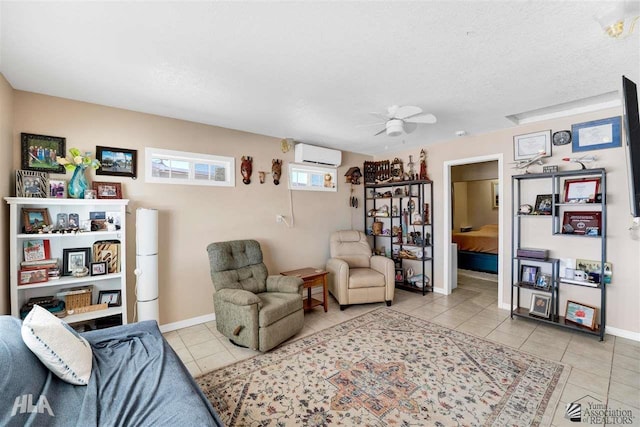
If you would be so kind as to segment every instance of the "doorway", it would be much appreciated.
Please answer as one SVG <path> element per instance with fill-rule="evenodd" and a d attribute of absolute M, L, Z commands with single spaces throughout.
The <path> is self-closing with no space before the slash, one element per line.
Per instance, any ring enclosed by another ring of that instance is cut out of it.
<path fill-rule="evenodd" d="M 448 161 L 444 162 L 443 173 L 443 182 L 444 184 L 443 195 L 444 206 L 443 221 L 444 248 L 443 252 L 444 268 L 444 294 L 449 295 L 452 291 L 453 287 L 452 280 L 452 260 L 451 247 L 453 223 L 452 182 L 452 167 L 457 166 L 496 161 L 498 166 L 497 183 L 494 191 L 497 190 L 498 230 L 498 254 L 497 259 L 498 265 L 497 269 L 498 277 L 498 306 L 501 308 L 508 308 L 508 303 L 505 302 L 503 293 L 504 285 L 503 269 L 504 263 L 504 252 L 502 243 L 504 239 L 504 221 L 503 217 L 504 205 L 503 201 L 504 185 L 503 154 L 499 153 L 489 155 Z"/>

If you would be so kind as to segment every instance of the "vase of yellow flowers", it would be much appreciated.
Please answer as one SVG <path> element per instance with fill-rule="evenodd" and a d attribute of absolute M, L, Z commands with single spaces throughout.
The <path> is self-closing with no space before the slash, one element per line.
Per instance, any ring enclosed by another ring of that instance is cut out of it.
<path fill-rule="evenodd" d="M 89 166 L 96 170 L 101 165 L 99 161 L 90 157 L 91 152 L 85 152 L 84 155 L 76 148 L 69 149 L 70 159 L 57 157 L 57 162 L 65 167 L 66 170 L 74 172 L 68 186 L 68 195 L 72 198 L 84 198 L 85 189 L 86 191 L 89 186 L 86 176 L 86 171 Z"/>

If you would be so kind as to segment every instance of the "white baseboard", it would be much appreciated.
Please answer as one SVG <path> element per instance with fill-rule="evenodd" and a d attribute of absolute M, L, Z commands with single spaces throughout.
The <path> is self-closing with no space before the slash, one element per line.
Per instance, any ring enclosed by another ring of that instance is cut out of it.
<path fill-rule="evenodd" d="M 627 339 L 640 342 L 640 332 L 634 332 L 621 329 L 608 326 L 605 329 L 605 333 L 608 334 Z"/>
<path fill-rule="evenodd" d="M 164 333 L 188 327 L 212 321 L 215 321 L 215 314 L 213 313 L 211 314 L 205 315 L 167 324 L 160 325 L 159 328 L 162 333 Z"/>

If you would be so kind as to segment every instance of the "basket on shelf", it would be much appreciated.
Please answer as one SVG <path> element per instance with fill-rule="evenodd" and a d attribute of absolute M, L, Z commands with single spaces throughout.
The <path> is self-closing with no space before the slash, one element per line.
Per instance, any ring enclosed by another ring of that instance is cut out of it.
<path fill-rule="evenodd" d="M 84 287 L 78 288 L 65 290 L 61 290 L 57 295 L 59 297 L 63 297 L 65 301 L 66 310 L 72 310 L 77 308 L 82 307 L 90 306 L 92 301 L 92 291 L 91 287 Z"/>

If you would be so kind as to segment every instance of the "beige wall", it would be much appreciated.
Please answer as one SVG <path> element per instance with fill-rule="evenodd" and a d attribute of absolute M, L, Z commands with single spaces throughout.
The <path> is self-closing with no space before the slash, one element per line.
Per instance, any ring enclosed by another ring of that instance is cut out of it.
<path fill-rule="evenodd" d="M 14 91 L 6 80 L 2 74 L 0 74 L 0 172 L 0 201 L 2 206 L 0 208 L 0 314 L 9 314 L 10 310 L 9 285 L 9 271 L 8 267 L 9 251 L 9 223 L 8 216 L 9 212 L 8 207 L 2 198 L 14 195 L 12 189 L 14 181 L 13 176 L 14 167 L 12 163 L 13 152 L 19 150 L 19 148 L 14 149 L 15 145 L 13 141 L 12 131 L 13 125 L 13 109 Z"/>
<path fill-rule="evenodd" d="M 488 161 L 462 165 L 453 166 L 451 169 L 451 178 L 452 182 L 481 180 L 498 179 L 498 165 L 497 161 Z"/>
<path fill-rule="evenodd" d="M 453 219 L 452 230 L 459 231 L 461 227 L 469 225 L 468 212 L 468 187 L 467 182 L 453 182 L 453 202 L 452 206 L 453 214 Z"/>
<path fill-rule="evenodd" d="M 501 214 L 505 225 L 500 238 L 500 250 L 504 255 L 505 262 L 502 271 L 505 282 L 503 297 L 505 303 L 509 301 L 511 269 L 511 190 L 510 176 L 522 172 L 511 168 L 509 162 L 513 160 L 513 136 L 548 129 L 556 130 L 571 129 L 571 124 L 622 115 L 621 107 L 602 111 L 568 117 L 506 129 L 482 135 L 475 135 L 427 146 L 429 175 L 434 181 L 434 203 L 436 256 L 441 258 L 444 243 L 443 216 L 443 197 L 449 197 L 449 190 L 443 187 L 443 162 L 502 153 L 504 157 L 503 170 L 505 178 Z M 613 263 L 614 277 L 607 290 L 607 326 L 640 334 L 640 312 L 637 308 L 640 300 L 640 289 L 638 285 L 640 276 L 640 241 L 633 239 L 629 230 L 631 223 L 628 201 L 628 187 L 624 148 L 609 149 L 592 151 L 598 160 L 592 167 L 602 167 L 607 169 L 608 225 L 608 260 Z M 532 224 L 527 227 L 528 246 L 549 248 L 553 257 L 597 258 L 599 239 L 583 239 L 567 236 L 551 236 L 550 218 L 531 218 Z M 594 304 L 597 300 L 597 290 L 580 287 L 562 286 L 560 298 L 562 308 L 568 299 Z M 578 165 L 562 162 L 561 158 L 572 156 L 571 145 L 553 147 L 553 157 L 544 160 L 548 164 L 559 164 L 561 170 L 577 169 Z M 406 162 L 410 154 L 418 158 L 419 148 L 412 150 L 391 152 L 375 160 L 398 157 Z M 436 288 L 443 288 L 443 262 L 437 261 L 434 284 Z M 535 194 L 541 190 L 533 189 L 530 204 L 535 203 Z M 541 166 L 533 166 L 530 171 L 541 171 Z"/>
<path fill-rule="evenodd" d="M 495 180 L 481 180 L 477 181 L 471 181 L 467 182 L 467 194 L 468 198 L 467 209 L 468 222 L 474 229 L 478 229 L 484 225 L 489 224 L 498 224 L 498 209 L 493 207 L 492 185 Z"/>
<path fill-rule="evenodd" d="M 344 184 L 344 174 L 350 166 L 360 166 L 371 157 L 343 152 L 343 166 L 338 169 L 338 193 L 320 192 L 288 191 L 286 173 L 277 187 L 269 176 L 266 184 L 259 184 L 257 170 L 270 171 L 272 158 L 284 159 L 283 172 L 293 159 L 293 151 L 283 154 L 280 150 L 279 139 L 270 137 L 25 92 L 16 91 L 13 145 L 19 147 L 19 132 L 32 132 L 67 137 L 67 146 L 94 151 L 96 145 L 138 149 L 138 179 L 98 176 L 101 181 L 123 182 L 123 197 L 131 200 L 127 222 L 129 316 L 133 315 L 135 277 L 132 273 L 135 265 L 135 210 L 139 207 L 159 209 L 159 274 L 160 324 L 166 324 L 213 313 L 213 287 L 210 281 L 206 247 L 210 242 L 250 238 L 258 240 L 262 246 L 266 265 L 271 273 L 307 266 L 323 267 L 329 255 L 328 239 L 331 232 L 340 229 L 363 229 L 362 209 L 349 208 L 350 184 Z M 236 187 L 230 188 L 151 184 L 144 183 L 144 150 L 146 146 L 169 149 L 236 157 Z M 245 154 L 254 157 L 252 183 L 246 186 L 241 180 L 239 158 Z M 275 222 L 276 214 L 283 214 L 289 219 L 292 210 L 295 222 L 292 228 Z M 362 185 L 353 187 L 362 207 Z M 14 168 L 19 166 L 19 150 L 14 150 Z M 69 180 L 69 174 L 57 178 Z"/>

